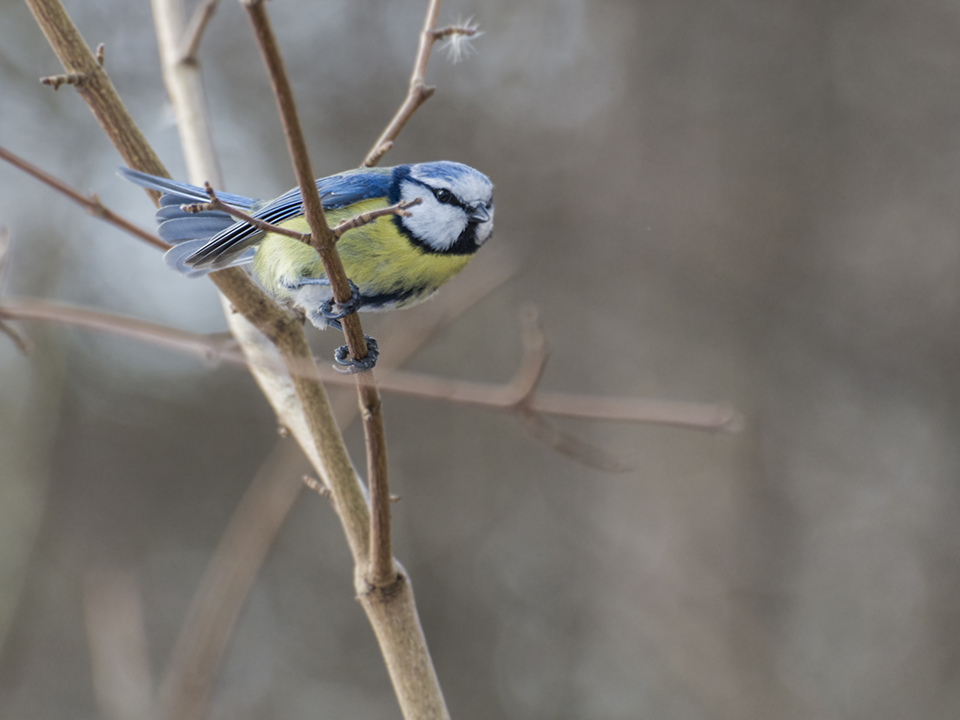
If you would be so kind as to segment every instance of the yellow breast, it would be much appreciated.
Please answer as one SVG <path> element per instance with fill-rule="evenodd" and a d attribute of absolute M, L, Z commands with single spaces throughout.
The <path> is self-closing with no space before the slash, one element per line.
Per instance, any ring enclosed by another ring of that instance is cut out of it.
<path fill-rule="evenodd" d="M 344 234 L 337 247 L 347 275 L 357 286 L 368 303 L 379 297 L 385 303 L 383 308 L 408 306 L 424 300 L 464 268 L 473 255 L 447 255 L 427 252 L 415 245 L 397 229 L 393 217 L 387 216 Z M 294 239 L 277 235 L 267 235 L 261 243 L 253 263 L 253 270 L 261 284 L 274 289 L 279 278 L 324 277 L 324 271 L 318 256 L 311 247 Z M 328 223 L 333 226 L 360 213 L 388 206 L 385 199 L 375 199 L 358 203 L 347 208 L 328 211 L 326 215 Z M 281 224 L 297 232 L 309 232 L 309 227 L 302 216 Z M 379 309 L 368 305 L 367 309 Z"/>

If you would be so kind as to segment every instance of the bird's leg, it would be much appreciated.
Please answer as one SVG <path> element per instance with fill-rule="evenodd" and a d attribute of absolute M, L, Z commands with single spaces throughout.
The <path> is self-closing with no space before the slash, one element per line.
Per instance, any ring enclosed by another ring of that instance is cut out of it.
<path fill-rule="evenodd" d="M 361 298 L 359 289 L 354 282 L 348 279 L 352 297 L 346 303 L 336 303 L 331 299 L 324 301 L 315 309 L 309 312 L 309 317 L 314 325 L 320 327 L 324 324 L 339 331 L 343 330 L 340 320 L 358 310 L 361 304 Z M 348 345 L 339 346 L 335 352 L 335 360 L 343 369 L 337 368 L 341 373 L 354 374 L 370 370 L 375 366 L 379 353 L 377 342 L 372 336 L 364 335 L 367 348 L 367 355 L 358 361 L 350 357 Z M 298 290 L 307 285 L 322 285 L 329 286 L 329 281 L 325 278 L 298 277 L 295 281 L 283 277 L 280 281 L 281 286 L 288 290 Z M 335 311 L 333 305 L 338 306 Z"/>

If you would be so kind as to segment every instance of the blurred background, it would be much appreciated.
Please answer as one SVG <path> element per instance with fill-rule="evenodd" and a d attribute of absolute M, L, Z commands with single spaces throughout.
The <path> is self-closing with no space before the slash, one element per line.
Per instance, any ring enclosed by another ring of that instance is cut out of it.
<path fill-rule="evenodd" d="M 384 164 L 449 158 L 474 165 L 496 182 L 497 229 L 486 253 L 519 259 L 516 273 L 423 348 L 406 366 L 440 376 L 497 382 L 509 380 L 522 353 L 517 308 L 529 301 L 539 307 L 553 353 L 542 387 L 570 392 L 734 403 L 748 419 L 736 436 L 637 426 L 565 422 L 564 427 L 609 449 L 635 452 L 637 470 L 613 475 L 586 468 L 533 440 L 508 416 L 410 398 L 386 397 L 397 555 L 412 576 L 428 641 L 454 718 L 635 718 L 957 718 L 960 714 L 960 464 L 958 437 L 960 279 L 960 5 L 942 0 L 895 2 L 576 0 L 448 0 L 440 24 L 472 16 L 484 32 L 468 62 L 456 65 L 435 53 L 427 79 L 439 89 L 405 129 Z M 245 490 L 266 462 L 293 483 L 307 469 L 247 372 L 91 331 L 21 323 L 37 347 L 28 358 L 0 335 L 0 716 L 6 718 L 123 718 L 104 696 L 103 646 L 116 626 L 145 629 L 142 653 L 128 662 L 129 708 L 144 707 L 159 684 L 196 586 Z M 295 501 L 241 613 L 212 694 L 210 718 L 400 718 L 372 632 L 353 594 L 351 561 L 337 520 L 326 500 L 305 491 Z M 7 164 L 0 164 L 0 220 L 12 238 L 3 295 L 49 298 L 123 313 L 196 332 L 222 332 L 226 327 L 213 285 L 168 272 L 157 252 L 111 228 Z M 319 175 L 358 164 L 403 97 L 426 4 L 423 0 L 270 3 Z M 141 191 L 114 175 L 120 160 L 73 89 L 42 87 L 37 77 L 63 72 L 23 3 L 0 0 L 0 143 L 149 229 L 154 209 Z M 200 54 L 227 190 L 257 197 L 274 197 L 294 184 L 272 96 L 244 14 L 236 3 L 223 2 L 208 29 Z M 67 4 L 89 44 L 106 43 L 106 70 L 172 175 L 186 176 L 158 67 L 149 3 L 113 2 Z M 364 321 L 374 335 L 390 331 L 392 317 Z M 313 333 L 318 353 L 328 355 L 337 339 Z M 462 282 L 493 267 L 480 257 Z M 349 445 L 362 452 L 358 428 L 351 427 Z"/>

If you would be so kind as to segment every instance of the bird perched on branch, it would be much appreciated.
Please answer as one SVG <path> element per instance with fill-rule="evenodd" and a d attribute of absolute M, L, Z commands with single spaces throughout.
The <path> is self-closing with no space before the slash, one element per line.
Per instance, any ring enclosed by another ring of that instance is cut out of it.
<path fill-rule="evenodd" d="M 382 216 L 346 232 L 336 246 L 354 294 L 351 301 L 334 309 L 332 292 L 317 251 L 304 242 L 237 219 L 220 209 L 199 211 L 185 206 L 212 200 L 203 188 L 123 168 L 119 174 L 136 184 L 162 193 L 157 217 L 160 237 L 174 246 L 164 256 L 169 265 L 187 276 L 197 276 L 228 267 L 250 265 L 254 277 L 269 293 L 302 309 L 314 325 L 340 327 L 339 320 L 354 311 L 379 311 L 410 306 L 428 298 L 459 272 L 492 234 L 494 210 L 491 181 L 479 171 L 459 163 L 440 161 L 385 168 L 364 168 L 320 179 L 316 183 L 328 222 L 334 227 L 359 215 L 403 203 L 412 203 L 395 214 Z M 298 187 L 271 201 L 262 201 L 227 193 L 216 193 L 217 200 L 258 220 L 301 233 L 309 233 Z"/>

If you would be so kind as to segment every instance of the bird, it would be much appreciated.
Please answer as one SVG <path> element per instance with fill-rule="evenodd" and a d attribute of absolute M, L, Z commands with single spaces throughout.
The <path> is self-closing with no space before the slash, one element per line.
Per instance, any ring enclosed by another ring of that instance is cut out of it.
<path fill-rule="evenodd" d="M 382 311 L 409 307 L 432 297 L 439 288 L 463 269 L 492 234 L 494 216 L 493 185 L 486 175 L 467 165 L 446 160 L 377 168 L 360 168 L 315 180 L 328 223 L 332 226 L 366 212 L 418 200 L 401 214 L 386 215 L 344 233 L 336 245 L 353 293 L 352 300 L 334 309 L 332 291 L 317 251 L 295 238 L 269 232 L 214 208 L 190 213 L 185 206 L 211 201 L 206 189 L 122 167 L 119 174 L 133 183 L 161 193 L 156 216 L 160 238 L 174 246 L 164 254 L 167 265 L 191 278 L 229 267 L 248 266 L 258 284 L 276 299 L 293 304 L 317 327 L 341 327 L 339 320 L 353 311 Z M 273 200 L 265 201 L 217 191 L 218 200 L 259 220 L 302 233 L 310 233 L 298 187 Z M 338 351 L 336 359 L 344 365 L 345 352 Z"/>

